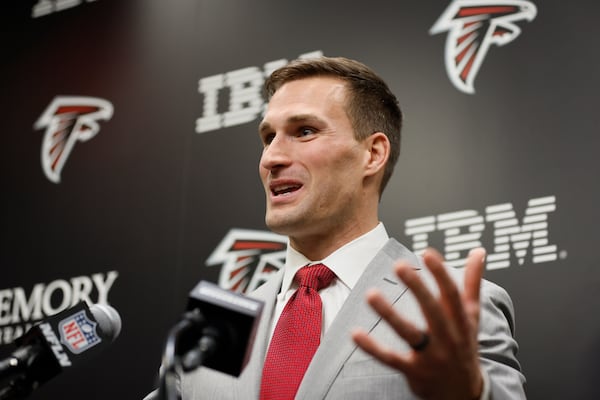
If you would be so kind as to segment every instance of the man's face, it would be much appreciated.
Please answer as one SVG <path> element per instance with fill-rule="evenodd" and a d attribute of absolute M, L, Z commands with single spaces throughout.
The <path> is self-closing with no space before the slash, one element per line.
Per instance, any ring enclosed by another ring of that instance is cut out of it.
<path fill-rule="evenodd" d="M 259 127 L 259 131 L 264 147 L 259 166 L 260 175 L 266 194 L 266 224 L 274 231 L 295 238 L 307 237 L 351 230 L 362 217 L 362 185 L 368 154 L 365 143 L 356 141 L 351 123 L 345 111 L 347 91 L 343 81 L 329 77 L 314 77 L 293 81 L 285 84 L 275 92 L 270 101 L 264 118 Z"/>

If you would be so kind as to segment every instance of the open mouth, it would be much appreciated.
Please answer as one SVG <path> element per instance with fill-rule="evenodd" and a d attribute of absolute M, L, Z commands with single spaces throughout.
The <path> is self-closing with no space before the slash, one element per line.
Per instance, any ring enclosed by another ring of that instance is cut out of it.
<path fill-rule="evenodd" d="M 274 196 L 284 196 L 294 192 L 300 189 L 302 185 L 294 184 L 287 184 L 285 185 L 281 185 L 275 186 L 271 188 L 271 191 Z"/>

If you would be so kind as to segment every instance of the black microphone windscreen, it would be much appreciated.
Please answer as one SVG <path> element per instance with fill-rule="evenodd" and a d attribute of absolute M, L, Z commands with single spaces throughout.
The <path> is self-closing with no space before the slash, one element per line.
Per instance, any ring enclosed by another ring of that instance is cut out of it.
<path fill-rule="evenodd" d="M 249 359 L 256 331 L 264 303 L 259 300 L 223 289 L 211 282 L 202 281 L 190 292 L 187 310 L 199 309 L 205 321 L 205 327 L 212 328 L 219 332 L 215 336 L 218 342 L 217 351 L 205 361 L 204 366 L 238 377 Z"/>
<path fill-rule="evenodd" d="M 64 370 L 69 369 L 86 361 L 109 345 L 118 335 L 121 329 L 121 318 L 115 309 L 107 305 L 96 304 L 89 307 L 84 301 L 75 306 L 47 318 L 37 324 L 13 343 L 18 348 L 14 354 L 23 355 L 20 365 L 25 366 L 24 371 L 20 371 L 25 377 L 24 382 L 30 382 L 33 389 Z"/>

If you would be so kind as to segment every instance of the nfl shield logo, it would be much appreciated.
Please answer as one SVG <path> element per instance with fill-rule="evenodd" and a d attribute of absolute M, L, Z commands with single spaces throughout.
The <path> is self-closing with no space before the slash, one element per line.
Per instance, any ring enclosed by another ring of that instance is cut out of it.
<path fill-rule="evenodd" d="M 67 346 L 72 353 L 78 354 L 89 349 L 102 341 L 96 330 L 97 323 L 94 322 L 87 317 L 83 309 L 75 314 L 70 316 L 59 323 L 59 330 L 61 338 L 61 342 Z"/>

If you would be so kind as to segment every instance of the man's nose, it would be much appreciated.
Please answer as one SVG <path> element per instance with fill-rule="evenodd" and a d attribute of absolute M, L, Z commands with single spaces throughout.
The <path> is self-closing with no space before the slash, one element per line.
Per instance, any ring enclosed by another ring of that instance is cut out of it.
<path fill-rule="evenodd" d="M 285 136 L 279 135 L 275 135 L 275 136 L 268 145 L 266 145 L 261 156 L 260 165 L 263 169 L 271 170 L 289 165 L 291 160 L 290 155 L 291 155 L 290 142 Z"/>

